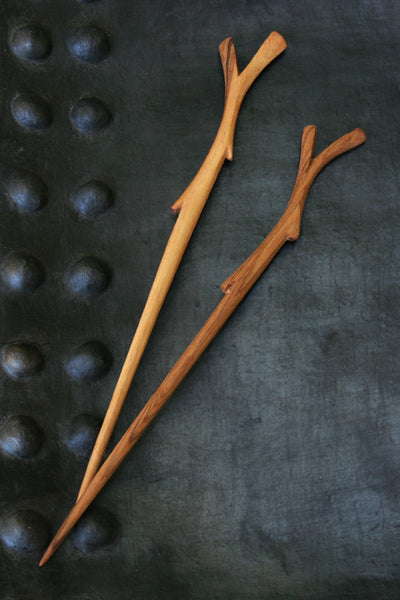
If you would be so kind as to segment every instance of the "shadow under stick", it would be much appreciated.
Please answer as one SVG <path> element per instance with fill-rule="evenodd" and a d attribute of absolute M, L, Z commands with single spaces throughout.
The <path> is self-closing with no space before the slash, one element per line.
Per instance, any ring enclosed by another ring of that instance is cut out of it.
<path fill-rule="evenodd" d="M 225 294 L 207 321 L 175 364 L 164 380 L 133 422 L 73 508 L 52 541 L 40 562 L 43 566 L 64 540 L 72 528 L 106 483 L 174 391 L 251 288 L 286 241 L 294 241 L 299 237 L 301 219 L 306 197 L 314 179 L 326 164 L 341 154 L 358 146 L 365 141 L 365 133 L 360 129 L 356 129 L 335 141 L 313 159 L 316 136 L 316 127 L 311 125 L 306 127 L 303 132 L 299 168 L 293 192 L 287 207 L 279 221 L 268 236 L 250 256 L 222 285 L 222 289 Z"/>

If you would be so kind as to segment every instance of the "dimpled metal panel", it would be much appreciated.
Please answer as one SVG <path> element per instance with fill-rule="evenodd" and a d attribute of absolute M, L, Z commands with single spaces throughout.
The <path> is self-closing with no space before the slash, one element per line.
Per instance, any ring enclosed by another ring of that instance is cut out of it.
<path fill-rule="evenodd" d="M 0 357 L 0 595 L 3 600 L 262 599 L 397 599 L 400 586 L 399 545 L 400 388 L 399 363 L 400 284 L 398 99 L 399 9 L 391 2 L 192 1 L 66 0 L 3 0 L 0 9 L 1 58 L 0 235 L 1 352 Z M 195 174 L 216 133 L 223 104 L 223 79 L 216 48 L 226 36 L 233 36 L 241 69 L 272 30 L 280 31 L 289 49 L 262 74 L 246 98 L 238 119 L 233 164 L 224 167 L 180 267 L 134 381 L 112 440 L 114 444 L 200 327 L 220 297 L 219 285 L 249 254 L 278 220 L 294 184 L 302 127 L 313 122 L 319 130 L 318 149 L 358 125 L 366 131 L 367 144 L 326 167 L 307 199 L 300 240 L 284 249 L 50 562 L 39 570 L 40 555 L 75 500 L 85 466 L 175 218 L 167 211 Z"/>

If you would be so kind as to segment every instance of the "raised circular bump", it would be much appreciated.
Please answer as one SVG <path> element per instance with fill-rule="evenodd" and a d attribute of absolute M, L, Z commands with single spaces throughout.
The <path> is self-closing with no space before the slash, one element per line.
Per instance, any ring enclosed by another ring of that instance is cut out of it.
<path fill-rule="evenodd" d="M 71 203 L 75 211 L 83 218 L 95 218 L 103 213 L 113 205 L 113 196 L 110 188 L 104 182 L 96 180 L 92 180 L 79 187 L 71 196 Z"/>
<path fill-rule="evenodd" d="M 69 38 L 67 42 L 69 50 L 74 57 L 81 61 L 93 64 L 97 63 L 104 59 L 108 54 L 110 50 L 110 46 L 107 34 L 101 29 L 93 25 L 86 25 L 75 31 Z"/>
<path fill-rule="evenodd" d="M 38 288 L 44 279 L 44 270 L 40 262 L 33 256 L 23 252 L 13 252 L 4 258 L 0 266 L 0 278 L 2 282 L 10 291 L 15 292 L 28 293 L 32 292 Z"/>
<path fill-rule="evenodd" d="M 49 541 L 50 533 L 50 528 L 46 519 L 40 514 L 33 510 L 17 509 L 10 512 L 3 517 L 0 522 L 0 538 L 7 549 L 17 553 L 21 553 L 37 551 L 43 549 Z"/>
<path fill-rule="evenodd" d="M 65 276 L 65 284 L 68 290 L 74 295 L 83 299 L 88 299 L 102 293 L 108 286 L 110 279 L 110 271 L 108 266 L 102 261 L 95 257 L 84 257 L 73 263 L 68 269 Z"/>
<path fill-rule="evenodd" d="M 22 170 L 14 171 L 7 179 L 6 186 L 6 193 L 9 199 L 20 211 L 32 213 L 41 209 L 47 202 L 48 192 L 46 186 L 40 177 L 30 171 Z"/>
<path fill-rule="evenodd" d="M 79 381 L 90 382 L 95 381 L 106 375 L 112 363 L 111 355 L 106 347 L 101 343 L 97 341 L 89 341 L 84 343 L 73 351 L 68 358 L 65 365 L 66 371 L 71 378 Z"/>
<path fill-rule="evenodd" d="M 13 457 L 23 459 L 29 459 L 34 457 L 41 448 L 43 440 L 43 433 L 34 420 L 27 416 L 23 415 L 14 415 L 9 417 L 0 430 L 0 447 L 2 452 Z"/>
<path fill-rule="evenodd" d="M 41 97 L 35 94 L 22 93 L 18 95 L 12 100 L 11 107 L 11 111 L 14 118 L 19 125 L 27 129 L 35 131 L 46 129 L 51 125 L 52 119 L 52 111 L 48 102 Z"/>
<path fill-rule="evenodd" d="M 15 342 L 7 345 L 2 352 L 2 366 L 7 375 L 14 379 L 19 380 L 28 378 L 37 374 L 42 369 L 44 361 L 42 355 L 36 346 L 22 342 Z"/>
<path fill-rule="evenodd" d="M 90 553 L 101 549 L 113 543 L 117 538 L 119 531 L 119 524 L 113 514 L 104 508 L 96 507 L 91 507 L 83 516 L 74 528 L 72 532 L 72 543 L 78 550 L 84 553 Z"/>
<path fill-rule="evenodd" d="M 51 51 L 51 42 L 49 34 L 47 32 L 41 25 L 30 23 L 21 26 L 13 32 L 10 41 L 10 46 L 15 55 L 24 60 L 33 61 L 41 61 L 48 57 Z"/>
<path fill-rule="evenodd" d="M 108 125 L 111 119 L 111 115 L 108 108 L 102 101 L 95 97 L 83 97 L 76 102 L 71 109 L 70 114 L 70 120 L 73 127 L 80 133 L 89 134 L 97 133 Z"/>
<path fill-rule="evenodd" d="M 95 415 L 83 413 L 75 417 L 69 429 L 67 439 L 67 444 L 70 449 L 75 455 L 86 458 L 89 458 L 93 448 L 102 423 L 101 418 Z"/>

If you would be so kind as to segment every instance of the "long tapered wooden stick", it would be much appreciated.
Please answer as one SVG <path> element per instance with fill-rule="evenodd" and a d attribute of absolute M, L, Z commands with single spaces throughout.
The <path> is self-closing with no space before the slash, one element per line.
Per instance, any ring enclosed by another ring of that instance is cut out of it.
<path fill-rule="evenodd" d="M 246 68 L 239 75 L 234 45 L 231 38 L 227 38 L 220 44 L 219 49 L 225 80 L 225 104 L 222 119 L 215 139 L 199 171 L 189 186 L 171 208 L 174 213 L 181 211 L 168 242 L 123 366 L 90 459 L 78 495 L 78 499 L 92 479 L 99 466 L 139 363 L 185 250 L 225 159 L 232 160 L 234 133 L 240 106 L 250 86 L 267 65 L 286 49 L 286 42 L 279 33 L 273 31 L 264 42 Z"/>
<path fill-rule="evenodd" d="M 241 301 L 257 280 L 286 241 L 296 240 L 300 233 L 300 224 L 306 196 L 315 178 L 325 165 L 341 154 L 362 144 L 365 140 L 365 133 L 360 129 L 356 129 L 335 141 L 317 156 L 313 158 L 316 135 L 316 127 L 311 125 L 304 129 L 302 139 L 301 154 L 295 186 L 290 200 L 285 211 L 277 224 L 268 236 L 243 264 L 223 283 L 222 288 L 225 295 L 204 325 L 128 429 L 108 458 L 101 467 L 88 487 L 71 511 L 40 561 L 40 566 L 44 565 L 64 540 L 69 532 L 121 463 L 125 457 L 201 355 Z"/>

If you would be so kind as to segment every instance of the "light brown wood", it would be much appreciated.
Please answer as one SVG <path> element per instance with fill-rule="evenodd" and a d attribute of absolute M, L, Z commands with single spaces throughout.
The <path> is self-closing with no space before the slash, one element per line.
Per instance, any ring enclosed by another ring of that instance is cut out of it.
<path fill-rule="evenodd" d="M 40 563 L 42 567 L 61 544 L 72 528 L 114 472 L 174 391 L 251 288 L 286 241 L 297 239 L 300 233 L 300 223 L 306 197 L 314 179 L 325 165 L 339 155 L 365 142 L 365 133 L 360 129 L 356 129 L 339 139 L 329 146 L 314 159 L 313 154 L 316 136 L 316 126 L 308 126 L 303 130 L 301 153 L 297 178 L 291 198 L 280 220 L 268 236 L 246 261 L 221 285 L 225 295 L 209 318 L 128 429 L 107 460 L 103 464 L 86 490 L 75 505 L 46 551 Z"/>
<path fill-rule="evenodd" d="M 79 498 L 94 476 L 99 466 L 140 361 L 164 301 L 189 241 L 225 159 L 232 160 L 234 131 L 240 107 L 244 97 L 251 85 L 264 68 L 286 48 L 286 42 L 279 33 L 273 31 L 264 42 L 246 68 L 239 75 L 233 39 L 228 38 L 220 44 L 219 49 L 225 80 L 225 104 L 221 123 L 215 139 L 198 173 L 185 191 L 170 209 L 175 213 L 180 213 L 169 239 L 130 347 L 124 363 L 90 459 L 78 494 Z"/>

